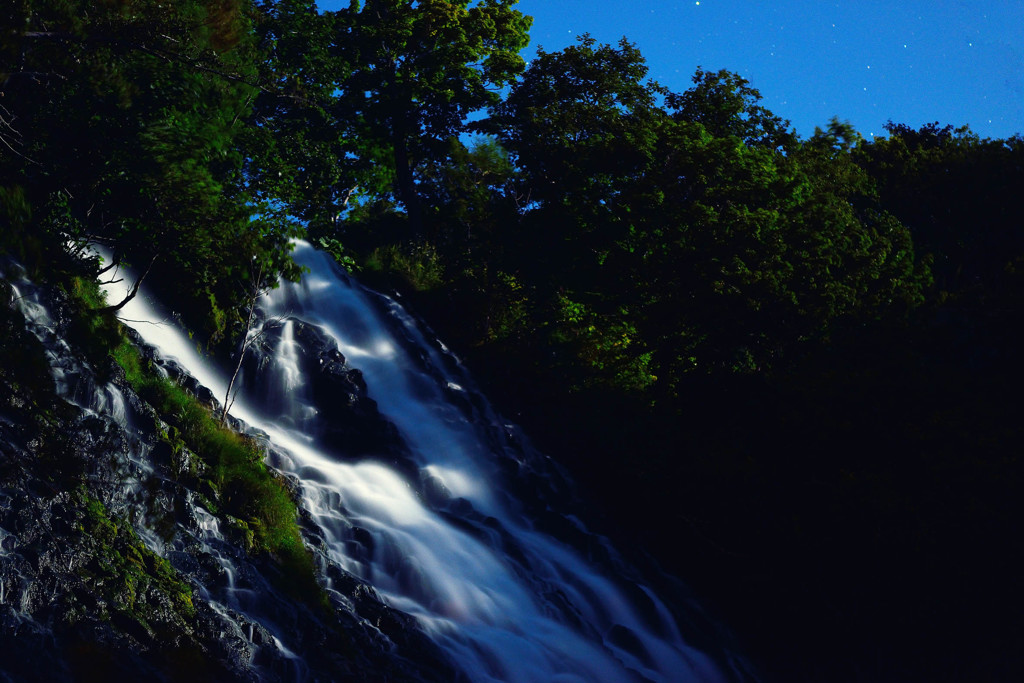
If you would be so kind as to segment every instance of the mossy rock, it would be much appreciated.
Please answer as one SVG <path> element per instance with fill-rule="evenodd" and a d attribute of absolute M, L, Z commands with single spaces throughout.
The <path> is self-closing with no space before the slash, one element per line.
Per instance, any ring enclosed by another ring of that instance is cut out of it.
<path fill-rule="evenodd" d="M 248 523 L 236 517 L 229 515 L 225 515 L 229 532 L 248 553 L 253 553 L 256 549 L 256 538 L 255 533 Z"/>
<path fill-rule="evenodd" d="M 84 514 L 82 529 L 93 545 L 93 560 L 88 563 L 91 581 L 110 604 L 144 621 L 153 614 L 139 597 L 153 591 L 165 597 L 168 604 L 173 605 L 178 620 L 183 622 L 196 616 L 192 597 L 192 588 L 170 565 L 167 560 L 157 555 L 141 541 L 129 524 L 112 520 L 102 502 L 82 494 Z M 164 619 L 171 618 L 165 613 Z"/>

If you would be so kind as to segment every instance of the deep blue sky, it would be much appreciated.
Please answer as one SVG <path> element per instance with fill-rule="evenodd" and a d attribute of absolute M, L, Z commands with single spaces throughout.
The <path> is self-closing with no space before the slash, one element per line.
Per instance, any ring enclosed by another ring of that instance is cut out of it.
<path fill-rule="evenodd" d="M 789 120 L 804 138 L 835 116 L 851 122 L 863 135 L 884 135 L 883 125 L 888 119 L 916 127 L 932 121 L 956 125 L 969 124 L 974 131 L 989 138 L 1024 133 L 1024 0 L 850 0 L 843 2 L 736 0 L 520 0 L 518 9 L 534 17 L 531 45 L 524 54 L 529 60 L 538 44 L 552 52 L 574 42 L 577 36 L 588 31 L 600 42 L 616 43 L 623 36 L 636 43 L 648 61 L 651 77 L 673 90 L 685 91 L 698 64 L 708 70 L 728 69 L 744 76 L 762 93 L 766 107 Z M 326 9 L 349 3 L 345 0 L 320 3 Z"/>

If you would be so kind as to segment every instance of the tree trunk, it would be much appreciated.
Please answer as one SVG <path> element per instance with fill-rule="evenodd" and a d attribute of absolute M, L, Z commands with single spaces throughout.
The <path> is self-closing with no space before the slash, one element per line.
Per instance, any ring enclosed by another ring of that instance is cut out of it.
<path fill-rule="evenodd" d="M 130 290 L 123 300 L 117 304 L 104 307 L 97 309 L 99 313 L 110 312 L 115 313 L 119 311 L 128 303 L 135 298 L 143 281 L 150 271 L 158 257 L 156 253 L 152 258 L 146 269 L 141 276 L 139 276 Z"/>
<path fill-rule="evenodd" d="M 219 422 L 222 427 L 225 423 L 228 413 L 234 402 L 234 387 L 242 366 L 247 349 L 264 333 L 261 332 L 255 335 L 251 335 L 256 308 L 257 301 L 266 287 L 264 279 L 264 268 L 261 263 L 259 273 L 254 276 L 248 293 L 247 306 L 248 310 L 245 328 L 239 347 L 238 359 L 228 385 L 221 411 Z"/>
<path fill-rule="evenodd" d="M 393 150 L 396 176 L 397 194 L 406 209 L 410 230 L 417 240 L 421 240 L 425 237 L 421 204 L 415 186 L 408 149 L 406 136 L 397 130 L 393 135 Z"/>
<path fill-rule="evenodd" d="M 251 343 L 250 336 L 255 310 L 255 299 L 249 302 L 249 308 L 245 330 L 240 349 L 237 362 L 229 382 L 225 396 L 219 421 L 221 427 L 225 424 L 228 413 L 234 402 L 233 389 L 242 366 L 246 351 Z"/>

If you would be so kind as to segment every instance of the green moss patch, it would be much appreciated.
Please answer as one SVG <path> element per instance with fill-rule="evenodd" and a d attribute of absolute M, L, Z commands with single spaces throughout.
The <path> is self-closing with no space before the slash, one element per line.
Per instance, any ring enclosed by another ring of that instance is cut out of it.
<path fill-rule="evenodd" d="M 169 626 L 174 614 L 182 618 L 191 619 L 197 614 L 192 599 L 192 589 L 171 566 L 167 560 L 157 555 L 142 542 L 128 523 L 111 518 L 102 502 L 79 491 L 80 502 L 85 512 L 81 530 L 94 544 L 94 552 L 83 573 L 105 598 L 108 612 L 105 616 L 112 617 L 116 614 L 137 622 L 152 633 Z"/>

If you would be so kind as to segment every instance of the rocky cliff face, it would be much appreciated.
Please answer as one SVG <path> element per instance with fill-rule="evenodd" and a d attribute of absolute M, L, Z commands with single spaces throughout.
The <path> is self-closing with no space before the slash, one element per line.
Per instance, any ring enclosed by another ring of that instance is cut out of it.
<path fill-rule="evenodd" d="M 311 523 L 303 526 L 304 542 L 312 549 L 326 600 L 320 604 L 294 596 L 289 579 L 272 557 L 248 552 L 245 536 L 216 504 L 216 493 L 206 489 L 189 452 L 167 436 L 175 430 L 133 391 L 114 362 L 89 363 L 77 345 L 68 342 L 72 316 L 66 298 L 17 276 L 17 267 L 5 263 L 0 284 L 0 606 L 0 680 L 75 680 L 98 677 L 217 680 L 433 680 L 452 680 L 457 676 L 406 616 L 384 606 L 371 588 L 329 561 Z M 320 368 L 321 390 L 339 392 L 337 432 L 323 439 L 383 453 L 400 446 L 394 431 L 378 414 L 357 373 L 348 369 L 337 350 L 324 347 L 309 361 Z M 172 363 L 160 363 L 188 387 L 188 374 Z"/>

